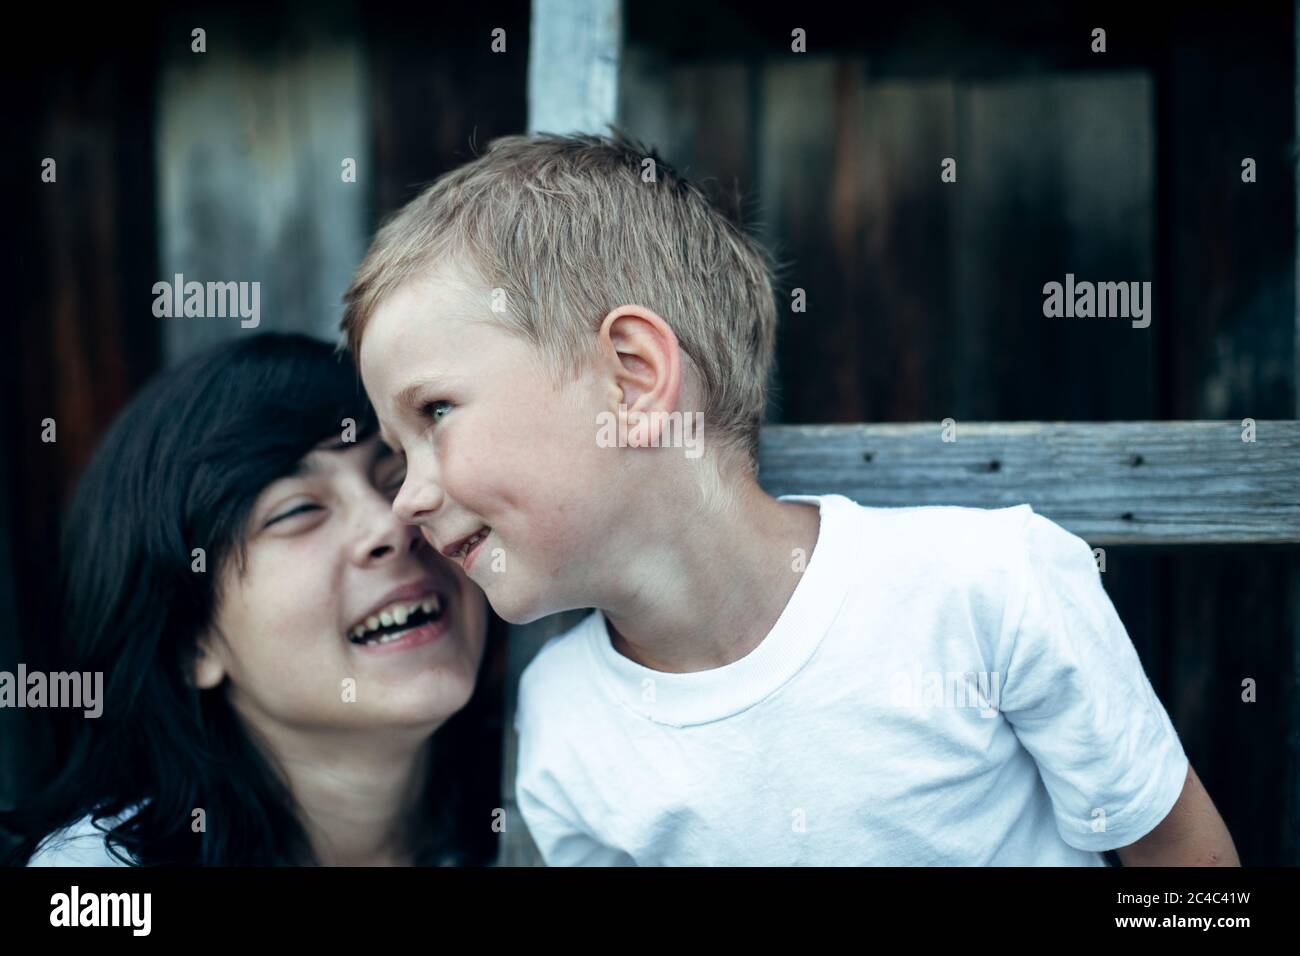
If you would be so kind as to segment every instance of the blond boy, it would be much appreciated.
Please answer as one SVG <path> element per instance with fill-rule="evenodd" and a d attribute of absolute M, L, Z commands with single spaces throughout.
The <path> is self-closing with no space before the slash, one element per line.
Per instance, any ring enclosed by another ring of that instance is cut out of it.
<path fill-rule="evenodd" d="M 393 507 L 482 586 L 497 613 L 517 624 L 571 608 L 595 608 L 579 626 L 549 642 L 523 674 L 517 708 L 519 809 L 548 864 L 956 864 L 1105 865 L 1100 852 L 1117 848 L 1124 863 L 1236 863 L 1232 840 L 1196 776 L 1103 588 L 1087 544 L 1024 506 L 989 511 L 955 507 L 865 508 L 837 495 L 770 497 L 758 485 L 755 460 L 777 325 L 768 259 L 702 193 L 647 151 L 618 137 L 509 137 L 433 185 L 381 229 L 347 293 L 343 324 L 388 442 L 406 456 L 407 476 Z"/>

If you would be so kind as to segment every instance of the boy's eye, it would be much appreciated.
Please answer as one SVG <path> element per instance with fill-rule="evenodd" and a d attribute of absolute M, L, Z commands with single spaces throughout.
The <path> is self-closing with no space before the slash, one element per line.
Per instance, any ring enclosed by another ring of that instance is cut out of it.
<path fill-rule="evenodd" d="M 452 406 L 450 402 L 442 400 L 437 400 L 426 403 L 423 410 L 425 415 L 436 422 L 441 421 L 450 410 Z"/>
<path fill-rule="evenodd" d="M 319 510 L 319 506 L 312 503 L 304 503 L 292 508 L 277 515 L 268 520 L 265 527 L 269 527 L 277 523 L 300 514 L 316 510 Z"/>

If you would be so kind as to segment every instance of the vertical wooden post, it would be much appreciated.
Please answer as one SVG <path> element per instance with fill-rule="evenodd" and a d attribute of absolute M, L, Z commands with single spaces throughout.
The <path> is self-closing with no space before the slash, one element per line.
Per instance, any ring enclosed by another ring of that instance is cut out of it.
<path fill-rule="evenodd" d="M 606 133 L 606 125 L 616 120 L 619 63 L 622 41 L 622 0 L 533 0 L 530 33 L 530 52 L 528 76 L 528 131 L 558 133 Z"/>
<path fill-rule="evenodd" d="M 1288 816 L 1284 830 L 1289 839 L 1283 857 L 1285 863 L 1294 866 L 1300 865 L 1300 568 L 1292 568 L 1292 619 L 1291 702 L 1287 740 L 1289 770 L 1287 775 L 1288 797 L 1286 808 Z M 1293 171 L 1296 175 L 1296 253 L 1294 314 L 1295 328 L 1295 342 L 1293 360 L 1293 377 L 1297 419 L 1300 418 L 1300 166 Z M 1300 0 L 1294 4 L 1293 29 L 1296 55 L 1295 70 L 1295 124 L 1293 136 L 1300 135 Z"/>
<path fill-rule="evenodd" d="M 267 331 L 300 331 L 333 341 L 342 309 L 340 298 L 366 246 L 367 183 L 372 174 L 364 60 L 358 25 L 349 7 L 339 9 L 340 22 L 312 23 L 301 45 L 258 46 L 244 41 L 236 16 L 205 17 L 207 53 L 192 52 L 187 21 L 167 29 L 158 114 L 159 280 L 172 283 L 180 273 L 186 282 L 259 282 L 259 319 L 256 327 L 243 328 L 238 317 L 163 317 L 165 361 L 170 364 L 201 348 L 232 336 Z M 344 160 L 356 160 L 356 181 L 343 180 Z"/>
<path fill-rule="evenodd" d="M 528 78 L 528 132 L 573 133 L 608 133 L 607 126 L 616 120 L 618 75 L 622 36 L 622 0 L 533 0 Z M 517 810 L 514 789 L 517 743 L 513 725 L 520 674 L 545 641 L 575 625 L 588 612 L 572 611 L 509 629 L 505 694 L 502 792 L 506 811 L 506 830 L 501 839 L 499 865 L 534 866 L 543 864 Z"/>

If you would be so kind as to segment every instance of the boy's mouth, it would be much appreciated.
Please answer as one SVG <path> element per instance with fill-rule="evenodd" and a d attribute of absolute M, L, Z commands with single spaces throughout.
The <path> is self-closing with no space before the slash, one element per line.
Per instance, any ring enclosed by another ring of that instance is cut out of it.
<path fill-rule="evenodd" d="M 440 551 L 445 557 L 464 561 L 476 546 L 491 533 L 492 528 L 484 526 L 471 534 L 461 538 Z"/>

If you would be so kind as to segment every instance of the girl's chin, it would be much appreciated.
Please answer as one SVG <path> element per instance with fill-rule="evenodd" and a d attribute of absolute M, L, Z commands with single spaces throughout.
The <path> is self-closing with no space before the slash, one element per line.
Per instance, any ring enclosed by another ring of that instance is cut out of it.
<path fill-rule="evenodd" d="M 394 727 L 403 726 L 417 727 L 441 724 L 465 706 L 474 693 L 474 676 L 458 665 L 424 666 L 416 666 L 384 675 L 377 672 L 368 677 L 363 674 L 356 679 L 353 707 L 358 707 L 357 718 L 366 725 L 390 720 Z"/>
<path fill-rule="evenodd" d="M 401 740 L 411 743 L 417 743 L 432 734 L 452 716 L 463 707 L 468 698 L 444 692 L 437 700 L 421 699 L 406 701 L 390 698 L 363 710 L 352 711 L 349 720 L 355 730 L 380 733 L 385 744 Z"/>

